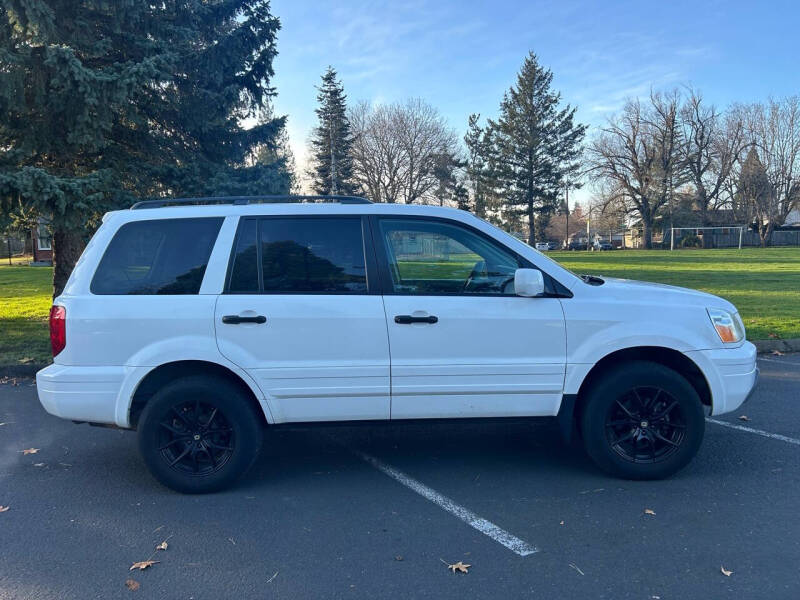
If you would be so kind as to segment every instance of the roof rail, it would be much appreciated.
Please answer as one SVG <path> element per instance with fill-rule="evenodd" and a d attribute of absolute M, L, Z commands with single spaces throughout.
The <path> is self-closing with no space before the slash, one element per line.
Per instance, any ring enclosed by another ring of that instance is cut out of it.
<path fill-rule="evenodd" d="M 169 198 L 145 200 L 138 202 L 131 206 L 131 210 L 158 208 L 169 206 L 202 205 L 216 205 L 221 204 L 244 205 L 264 203 L 336 202 L 343 204 L 371 204 L 371 201 L 363 197 L 338 195 L 264 195 L 262 196 L 200 197 L 196 198 Z"/>

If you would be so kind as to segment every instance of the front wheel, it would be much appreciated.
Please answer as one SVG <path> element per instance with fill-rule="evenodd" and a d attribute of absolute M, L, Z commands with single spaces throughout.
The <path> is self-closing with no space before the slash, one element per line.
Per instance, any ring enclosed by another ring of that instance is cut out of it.
<path fill-rule="evenodd" d="M 203 493 L 217 491 L 229 486 L 245 472 L 255 459 L 260 448 L 263 434 L 261 419 L 240 389 L 225 380 L 204 376 L 190 376 L 173 381 L 157 392 L 146 405 L 139 420 L 138 437 L 140 452 L 150 471 L 156 479 L 169 488 L 184 493 Z"/>
<path fill-rule="evenodd" d="M 586 398 L 580 424 L 586 451 L 596 464 L 612 475 L 628 479 L 658 479 L 670 476 L 688 464 L 697 452 L 703 439 L 705 424 L 704 412 L 700 398 L 693 386 L 680 374 L 658 363 L 636 361 L 619 366 L 595 382 Z"/>

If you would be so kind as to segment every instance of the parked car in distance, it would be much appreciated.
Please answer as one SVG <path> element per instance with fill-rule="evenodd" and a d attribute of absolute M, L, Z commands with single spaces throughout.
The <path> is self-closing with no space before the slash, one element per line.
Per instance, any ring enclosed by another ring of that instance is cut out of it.
<path fill-rule="evenodd" d="M 614 249 L 613 245 L 610 242 L 598 240 L 593 242 L 592 249 L 598 251 L 609 251 Z"/>
<path fill-rule="evenodd" d="M 588 246 L 587 242 L 583 241 L 570 241 L 567 247 L 567 250 L 587 250 Z"/>
<path fill-rule="evenodd" d="M 535 245 L 536 250 L 542 251 L 546 251 L 550 250 L 550 247 L 548 242 L 537 242 Z"/>
<path fill-rule="evenodd" d="M 720 297 L 682 288 L 573 273 L 503 231 L 469 213 L 441 207 L 373 203 L 352 197 L 303 198 L 285 197 L 150 201 L 106 214 L 50 311 L 53 364 L 37 373 L 37 392 L 46 411 L 62 418 L 137 430 L 139 452 L 156 480 L 177 491 L 194 493 L 215 491 L 233 484 L 255 460 L 267 429 L 298 423 L 438 419 L 555 417 L 566 439 L 577 429 L 590 459 L 611 475 L 633 479 L 665 478 L 690 462 L 702 442 L 706 414 L 718 415 L 738 409 L 757 382 L 756 354 L 734 305 Z"/>

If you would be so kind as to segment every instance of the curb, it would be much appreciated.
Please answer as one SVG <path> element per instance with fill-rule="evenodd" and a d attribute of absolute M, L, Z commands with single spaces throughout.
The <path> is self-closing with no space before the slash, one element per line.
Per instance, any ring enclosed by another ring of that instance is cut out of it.
<path fill-rule="evenodd" d="M 752 341 L 760 354 L 767 353 L 771 353 L 777 351 L 783 353 L 800 352 L 800 338 L 793 338 L 791 339 L 779 339 L 757 340 Z"/>
<path fill-rule="evenodd" d="M 756 347 L 759 354 L 772 353 L 776 351 L 784 353 L 800 352 L 800 338 L 786 339 L 751 340 Z M 41 363 L 39 364 L 7 365 L 0 365 L 0 377 L 31 377 L 35 376 L 36 372 L 47 366 L 51 363 Z"/>
<path fill-rule="evenodd" d="M 52 363 L 30 363 L 32 364 L 8 365 L 0 365 L 0 377 L 35 377 L 36 372 Z"/>

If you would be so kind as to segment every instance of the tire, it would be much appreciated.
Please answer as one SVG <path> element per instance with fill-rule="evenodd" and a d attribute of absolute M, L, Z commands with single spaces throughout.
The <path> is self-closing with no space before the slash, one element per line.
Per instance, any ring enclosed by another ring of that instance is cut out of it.
<path fill-rule="evenodd" d="M 688 464 L 698 451 L 703 438 L 705 426 L 705 414 L 700 398 L 693 386 L 680 374 L 660 364 L 646 361 L 634 361 L 617 367 L 594 382 L 586 397 L 580 420 L 580 427 L 586 452 L 601 469 L 616 477 L 637 480 L 659 479 L 671 476 Z"/>
<path fill-rule="evenodd" d="M 263 437 L 263 417 L 256 412 L 251 402 L 236 385 L 219 378 L 204 376 L 188 376 L 169 383 L 155 394 L 146 405 L 140 417 L 138 427 L 138 440 L 140 452 L 151 474 L 166 487 L 182 493 L 205 493 L 218 491 L 230 486 L 251 466 L 258 454 Z"/>

